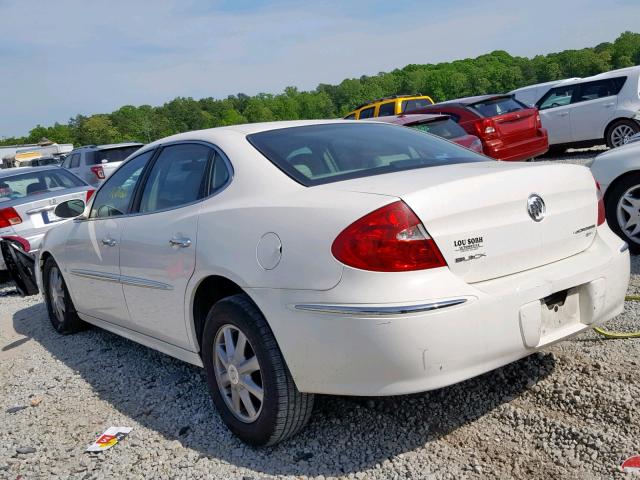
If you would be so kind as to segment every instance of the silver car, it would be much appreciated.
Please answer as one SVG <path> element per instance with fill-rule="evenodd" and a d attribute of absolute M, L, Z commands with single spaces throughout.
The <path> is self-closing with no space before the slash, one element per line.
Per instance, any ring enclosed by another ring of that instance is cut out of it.
<path fill-rule="evenodd" d="M 77 148 L 68 154 L 62 165 L 64 167 L 89 184 L 94 186 L 98 186 L 130 155 L 139 149 L 144 144 L 132 142 L 102 145 L 90 145 Z"/>
<path fill-rule="evenodd" d="M 86 202 L 93 193 L 95 189 L 70 172 L 57 166 L 42 166 L 5 169 L 0 170 L 0 237 L 20 237 L 26 241 L 25 247 L 29 251 L 33 252 L 38 250 L 41 240 L 46 232 L 64 220 L 57 217 L 53 211 L 59 203 L 72 199 L 80 199 Z M 5 266 L 0 255 L 0 270 L 6 270 Z"/>

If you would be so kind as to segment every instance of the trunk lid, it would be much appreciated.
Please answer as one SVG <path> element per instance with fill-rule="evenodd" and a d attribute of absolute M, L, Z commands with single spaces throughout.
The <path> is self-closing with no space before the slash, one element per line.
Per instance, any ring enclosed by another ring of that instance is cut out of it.
<path fill-rule="evenodd" d="M 85 200 L 87 191 L 89 187 L 82 186 L 77 188 L 61 190 L 40 195 L 36 194 L 15 201 L 5 202 L 2 206 L 13 207 L 20 216 L 23 222 L 13 226 L 15 232 L 19 235 L 32 230 L 41 229 L 52 226 L 56 223 L 63 220 L 57 217 L 53 212 L 57 205 L 68 200 L 75 199 Z"/>
<path fill-rule="evenodd" d="M 523 140 L 527 140 L 535 136 L 537 131 L 536 120 L 537 110 L 533 108 L 529 108 L 513 112 L 507 113 L 500 115 L 491 118 L 494 122 L 497 133 L 502 139 L 515 142 Z"/>
<path fill-rule="evenodd" d="M 399 197 L 416 213 L 440 249 L 452 272 L 468 282 L 477 282 L 507 275 L 544 265 L 577 254 L 590 246 L 595 236 L 597 217 L 597 194 L 594 180 L 588 169 L 577 165 L 527 164 L 510 164 L 499 162 L 480 162 L 419 169 L 334 183 L 327 187 Z M 536 223 L 528 214 L 528 200 L 531 195 L 540 195 L 546 208 L 545 217 Z"/>

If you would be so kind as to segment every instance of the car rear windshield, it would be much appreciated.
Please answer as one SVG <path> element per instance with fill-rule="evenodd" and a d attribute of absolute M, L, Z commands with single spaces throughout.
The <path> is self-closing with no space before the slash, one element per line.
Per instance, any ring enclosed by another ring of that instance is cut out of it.
<path fill-rule="evenodd" d="M 0 203 L 16 199 L 29 197 L 84 186 L 84 182 L 74 175 L 62 169 L 47 170 L 23 173 L 10 176 L 6 176 L 0 177 Z"/>
<path fill-rule="evenodd" d="M 252 134 L 247 136 L 248 141 L 268 159 L 293 179 L 306 186 L 311 186 L 351 179 L 407 170 L 454 164 L 487 161 L 487 158 L 431 135 L 426 135 L 410 128 L 380 123 L 338 123 L 286 128 Z"/>
<path fill-rule="evenodd" d="M 411 128 L 420 131 L 433 134 L 444 138 L 449 139 L 465 136 L 466 134 L 465 130 L 452 120 L 448 118 L 443 119 L 408 125 Z"/>
<path fill-rule="evenodd" d="M 107 162 L 118 162 L 122 161 L 127 158 L 127 157 L 142 147 L 138 145 L 136 146 L 131 146 L 114 148 L 106 149 L 101 149 L 94 152 L 94 164 L 100 164 L 103 160 L 107 160 Z"/>
<path fill-rule="evenodd" d="M 492 117 L 529 108 L 526 105 L 511 97 L 502 97 L 490 99 L 469 105 L 470 108 L 484 117 Z"/>
<path fill-rule="evenodd" d="M 403 113 L 409 112 L 415 110 L 431 106 L 433 103 L 426 99 L 412 99 L 403 101 L 401 109 Z"/>

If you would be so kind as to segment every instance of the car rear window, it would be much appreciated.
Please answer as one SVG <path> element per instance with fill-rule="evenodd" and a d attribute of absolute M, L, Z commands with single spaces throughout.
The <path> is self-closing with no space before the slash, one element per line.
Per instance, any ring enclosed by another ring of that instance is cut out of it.
<path fill-rule="evenodd" d="M 30 172 L 8 176 L 0 177 L 0 203 L 6 201 L 54 192 L 87 185 L 82 180 L 70 173 L 62 169 L 56 170 L 49 170 Z"/>
<path fill-rule="evenodd" d="M 289 176 L 306 187 L 351 179 L 407 170 L 454 164 L 487 161 L 487 158 L 431 135 L 426 135 L 411 128 L 379 123 L 338 123 L 286 128 L 252 134 L 247 136 L 248 141 L 268 159 Z"/>
<path fill-rule="evenodd" d="M 412 99 L 403 101 L 401 109 L 403 113 L 427 107 L 434 104 L 427 99 Z"/>
<path fill-rule="evenodd" d="M 466 134 L 463 128 L 449 118 L 408 125 L 408 127 L 420 131 L 433 134 L 444 138 L 449 139 L 465 136 Z"/>
<path fill-rule="evenodd" d="M 122 161 L 127 158 L 127 157 L 141 148 L 141 145 L 136 146 L 120 147 L 118 148 L 102 149 L 95 151 L 93 157 L 93 164 L 101 164 L 103 160 L 107 160 L 107 162 L 118 162 Z"/>
<path fill-rule="evenodd" d="M 468 106 L 483 117 L 491 117 L 517 111 L 528 108 L 526 105 L 511 97 L 501 97 L 478 102 Z"/>

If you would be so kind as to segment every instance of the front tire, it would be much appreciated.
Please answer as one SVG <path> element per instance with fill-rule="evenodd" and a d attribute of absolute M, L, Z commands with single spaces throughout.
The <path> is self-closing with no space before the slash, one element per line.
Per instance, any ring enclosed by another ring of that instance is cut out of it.
<path fill-rule="evenodd" d="M 615 233 L 628 243 L 631 252 L 636 253 L 640 253 L 640 173 L 633 173 L 627 175 L 617 182 L 607 194 L 606 209 L 606 218 L 609 226 Z"/>
<path fill-rule="evenodd" d="M 606 143 L 609 148 L 615 148 L 623 145 L 627 143 L 629 138 L 640 131 L 640 126 L 632 120 L 628 119 L 623 119 L 617 121 L 609 127 L 606 136 Z"/>
<path fill-rule="evenodd" d="M 63 335 L 73 334 L 86 328 L 86 323 L 79 318 L 70 296 L 63 277 L 59 267 L 52 257 L 48 257 L 45 262 L 43 270 L 43 277 L 44 297 L 50 321 L 54 329 L 59 333 Z"/>
<path fill-rule="evenodd" d="M 306 425 L 312 412 L 314 395 L 298 392 L 273 334 L 264 317 L 254 303 L 243 293 L 220 300 L 211 309 L 207 317 L 203 334 L 202 356 L 211 396 L 223 420 L 232 432 L 245 442 L 256 446 L 273 445 L 294 435 Z"/>

